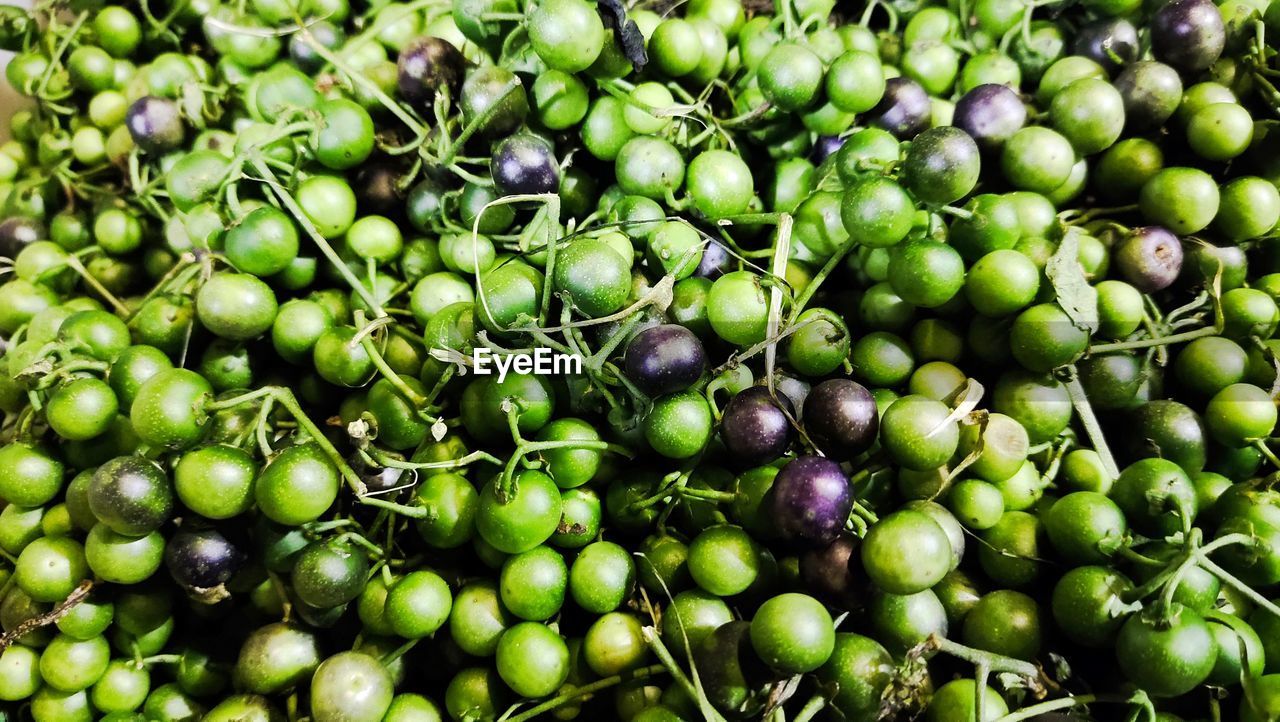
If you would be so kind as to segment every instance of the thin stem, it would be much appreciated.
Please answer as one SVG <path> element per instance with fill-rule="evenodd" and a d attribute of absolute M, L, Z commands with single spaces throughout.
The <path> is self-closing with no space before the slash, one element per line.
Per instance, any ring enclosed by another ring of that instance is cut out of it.
<path fill-rule="evenodd" d="M 716 224 L 722 226 L 745 225 L 751 226 L 758 225 L 778 225 L 781 221 L 782 213 L 762 213 L 747 213 L 728 216 L 717 219 Z"/>
<path fill-rule="evenodd" d="M 708 489 L 690 488 L 686 486 L 679 491 L 680 496 L 710 501 L 725 503 L 731 503 L 737 499 L 737 495 L 732 492 Z"/>
<path fill-rule="evenodd" d="M 416 411 L 428 421 L 435 422 L 435 418 L 425 412 L 426 398 L 407 384 L 402 377 L 391 368 L 377 347 L 371 336 L 365 336 L 360 342 L 362 347 L 370 358 L 376 369 Z"/>
<path fill-rule="evenodd" d="M 300 32 L 305 43 L 320 57 L 337 69 L 354 84 L 359 86 L 377 100 L 402 122 L 417 137 L 424 137 L 428 130 L 412 116 L 374 82 L 364 75 L 353 69 L 342 59 L 314 38 L 308 29 L 304 28 Z"/>
<path fill-rule="evenodd" d="M 145 666 L 157 664 L 176 664 L 180 663 L 182 659 L 182 655 L 178 654 L 156 654 L 139 660 L 140 666 Z"/>
<path fill-rule="evenodd" d="M 386 510 L 394 513 L 398 515 L 413 519 L 427 519 L 430 515 L 429 511 L 426 507 L 411 506 L 385 500 L 371 496 L 361 496 L 358 501 L 364 505 Z"/>
<path fill-rule="evenodd" d="M 793 218 L 789 213 L 783 213 L 780 219 L 771 266 L 771 272 L 777 281 L 784 280 L 790 255 Z M 771 283 L 768 314 L 766 326 L 766 338 L 777 339 L 780 326 L 784 293 L 782 283 Z M 774 391 L 777 344 L 776 340 L 767 345 L 765 349 L 765 362 L 766 380 L 770 392 Z M 780 0 L 789 4 L 790 0 Z"/>
<path fill-rule="evenodd" d="M 983 663 L 977 665 L 975 671 L 974 716 L 974 720 L 986 720 L 985 708 L 987 685 L 991 670 L 987 664 Z"/>
<path fill-rule="evenodd" d="M 477 132 L 484 128 L 497 113 L 504 107 L 504 102 L 509 95 L 522 87 L 521 80 L 513 77 L 502 89 L 498 97 L 486 107 L 484 111 L 468 122 L 461 132 L 438 161 L 439 165 L 446 166 L 452 165 L 458 153 L 469 139 Z M 520 19 L 521 15 L 517 13 L 510 13 Z"/>
<path fill-rule="evenodd" d="M 503 722 L 527 722 L 577 699 L 589 696 L 599 691 L 613 687 L 625 682 L 658 676 L 667 673 L 667 668 L 660 664 L 643 667 L 627 673 L 600 679 L 588 684 L 574 687 L 556 696 L 513 716 L 503 718 Z"/>
<path fill-rule="evenodd" d="M 1190 341 L 1204 337 L 1217 335 L 1221 331 L 1214 327 L 1204 327 L 1195 330 L 1167 336 L 1096 345 L 1089 347 L 1089 354 L 1092 355 L 1120 351 L 1166 346 Z"/>
<path fill-rule="evenodd" d="M 792 722 L 809 722 L 816 717 L 819 712 L 826 707 L 827 701 L 825 697 L 821 695 L 814 695 L 799 711 Z"/>
<path fill-rule="evenodd" d="M 365 496 L 367 488 L 356 472 L 349 465 L 340 453 L 304 411 L 290 389 L 283 387 L 269 387 L 274 389 L 273 398 L 287 409 L 301 429 L 308 434 L 322 451 L 337 468 L 362 503 L 366 501 Z"/>
<path fill-rule="evenodd" d="M 996 722 L 1018 722 L 1036 717 L 1043 714 L 1059 710 L 1069 709 L 1087 704 L 1098 700 L 1096 695 L 1080 695 L 1052 700 L 1022 708 L 1007 715 L 997 718 Z"/>
<path fill-rule="evenodd" d="M 1280 469 L 1280 460 L 1267 444 L 1265 439 L 1258 439 L 1253 442 L 1252 446 L 1276 469 Z"/>
<path fill-rule="evenodd" d="M 793 302 L 790 314 L 790 323 L 795 321 L 822 284 L 839 263 L 844 259 L 853 246 L 852 242 L 848 243 L 832 255 L 823 266 L 813 277 Z"/>
<path fill-rule="evenodd" d="M 65 261 L 92 289 L 112 306 L 117 315 L 127 318 L 131 315 L 130 310 L 95 278 L 75 256 L 68 256 Z"/>
<path fill-rule="evenodd" d="M 1034 664 L 1009 657 L 988 652 L 965 646 L 950 640 L 933 635 L 924 644 L 931 646 L 939 651 L 969 662 L 975 665 L 986 665 L 990 671 L 1016 674 L 1032 680 L 1039 680 L 1040 672 Z"/>
<path fill-rule="evenodd" d="M 433 462 L 414 462 L 391 458 L 371 448 L 369 456 L 384 467 L 408 470 L 439 469 L 449 469 L 461 467 L 480 461 L 484 461 L 498 465 L 503 464 L 502 460 L 483 450 L 474 451 L 456 459 Z"/>
<path fill-rule="evenodd" d="M 1201 557 L 1200 566 L 1216 576 L 1223 582 L 1239 591 L 1255 603 L 1280 619 L 1280 608 L 1274 603 L 1209 559 Z"/>
<path fill-rule="evenodd" d="M 707 702 L 705 696 L 697 685 L 685 674 L 660 638 L 655 627 L 644 627 L 642 633 L 651 649 L 663 664 L 674 680 L 692 700 L 697 700 L 707 722 L 724 722 L 724 718 Z"/>
<path fill-rule="evenodd" d="M 315 225 L 291 194 L 281 185 L 273 172 L 259 155 L 251 159 L 251 163 L 255 169 L 266 181 L 281 202 L 303 228 L 304 232 L 312 239 L 329 261 L 333 264 L 345 281 L 374 313 L 378 317 L 387 316 L 386 312 L 372 295 L 369 289 L 355 277 L 350 269 L 328 242 L 319 232 Z"/>
<path fill-rule="evenodd" d="M 274 396 L 268 396 L 263 401 L 255 422 L 255 433 L 260 452 L 264 459 L 270 459 L 274 453 L 267 428 L 270 415 L 274 407 Z"/>
<path fill-rule="evenodd" d="M 1110 479 L 1115 480 L 1119 475 L 1119 469 L 1112 455 L 1099 423 L 1088 400 L 1087 395 L 1078 377 L 1075 367 L 1071 365 L 1065 384 L 1066 389 L 1077 414 L 1090 440 L 1099 456 L 1103 467 Z"/>
<path fill-rule="evenodd" d="M 4 650 L 32 631 L 55 623 L 69 613 L 72 608 L 84 601 L 88 597 L 94 586 L 94 582 L 90 580 L 84 580 L 62 601 L 49 612 L 26 619 L 0 636 L 0 651 Z"/>
<path fill-rule="evenodd" d="M 214 412 L 238 407 L 268 396 L 274 395 L 275 391 L 275 387 L 266 386 L 228 399 L 216 401 L 211 401 L 205 404 L 205 408 L 206 412 Z"/>

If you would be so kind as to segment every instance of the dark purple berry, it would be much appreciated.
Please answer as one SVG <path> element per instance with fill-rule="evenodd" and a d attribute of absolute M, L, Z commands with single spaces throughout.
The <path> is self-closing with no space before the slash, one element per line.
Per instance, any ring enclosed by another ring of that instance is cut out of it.
<path fill-rule="evenodd" d="M 823 457 L 807 455 L 796 458 L 783 467 L 776 477 L 766 502 L 772 519 L 781 538 L 811 548 L 829 544 L 843 531 L 853 504 L 853 494 L 848 478 L 838 463 Z"/>
<path fill-rule="evenodd" d="M 1142 292 L 1149 293 L 1165 289 L 1177 279 L 1182 267 L 1184 254 L 1180 240 L 1173 233 L 1160 226 L 1146 226 L 1132 229 L 1118 244 L 1114 252 L 1113 261 L 1123 278 Z"/>
<path fill-rule="evenodd" d="M 953 124 L 970 135 L 984 151 L 999 150 L 1011 136 L 1025 125 L 1027 117 L 1026 107 L 1016 91 L 1003 84 L 983 84 L 974 88 L 961 97 L 956 105 L 953 118 Z"/>
<path fill-rule="evenodd" d="M 185 128 L 178 104 L 171 100 L 153 96 L 144 96 L 133 103 L 127 110 L 125 124 L 135 144 L 146 152 L 160 154 L 173 150 L 181 146 L 185 138 Z"/>
<path fill-rule="evenodd" d="M 711 240 L 703 250 L 702 258 L 693 275 L 713 281 L 733 269 L 734 258 L 725 246 L 717 241 Z"/>
<path fill-rule="evenodd" d="M 431 114 L 436 94 L 446 89 L 451 93 L 457 90 L 463 79 L 466 63 L 464 56 L 455 46 L 443 39 L 431 36 L 424 36 L 413 41 L 401 50 L 398 59 L 398 86 L 401 96 L 421 112 Z"/>
<path fill-rule="evenodd" d="M 34 242 L 49 237 L 43 225 L 38 220 L 20 216 L 13 216 L 0 221 L 0 256 L 14 258 L 23 248 Z"/>
<path fill-rule="evenodd" d="M 1182 100 L 1183 84 L 1177 70 L 1166 64 L 1154 61 L 1140 61 L 1127 66 L 1114 81 L 1114 85 L 1120 93 L 1124 103 L 1127 130 L 1141 132 L 1160 127 L 1173 115 Z"/>
<path fill-rule="evenodd" d="M 806 399 L 802 409 L 803 426 L 808 437 L 824 454 L 836 459 L 849 459 L 868 449 L 876 439 L 879 428 L 879 416 L 874 398 L 868 390 L 857 382 L 846 379 L 830 379 L 813 388 Z"/>
<path fill-rule="evenodd" d="M 1139 41 L 1136 28 L 1129 20 L 1122 18 L 1109 18 L 1095 21 L 1084 25 L 1078 32 L 1073 46 L 1075 54 L 1094 60 L 1112 73 L 1121 67 L 1135 60 L 1139 52 Z"/>
<path fill-rule="evenodd" d="M 732 398 L 725 407 L 722 415 L 720 432 L 721 438 L 734 461 L 744 466 L 756 466 L 770 462 L 785 454 L 791 442 L 793 434 L 791 418 L 794 414 L 790 401 L 780 394 L 776 397 L 766 386 L 754 386 L 743 391 Z"/>
<path fill-rule="evenodd" d="M 684 390 L 696 382 L 704 372 L 706 364 L 706 355 L 702 343 L 694 333 L 683 326 L 671 324 L 649 327 L 632 338 L 625 351 L 624 366 L 626 377 L 649 396 L 658 396 Z"/>
<path fill-rule="evenodd" d="M 824 135 L 818 137 L 814 144 L 812 152 L 812 156 L 815 163 L 821 163 L 834 154 L 844 145 L 845 137 L 838 135 Z"/>
<path fill-rule="evenodd" d="M 215 588 L 231 579 L 246 559 L 246 554 L 215 529 L 202 529 L 190 530 L 182 529 L 168 541 L 165 552 L 165 564 L 174 580 L 184 587 L 193 590 L 205 590 Z"/>
<path fill-rule="evenodd" d="M 794 410 L 803 408 L 805 400 L 810 392 L 811 384 L 803 380 L 779 371 L 774 374 L 774 387 L 779 399 L 789 402 L 787 408 L 792 412 L 795 419 Z"/>
<path fill-rule="evenodd" d="M 1155 12 L 1150 23 L 1150 36 L 1153 54 L 1157 59 L 1185 72 L 1205 70 L 1218 60 L 1224 50 L 1226 34 L 1224 22 L 1218 7 L 1209 0 L 1172 0 Z"/>
<path fill-rule="evenodd" d="M 845 532 L 825 547 L 818 547 L 805 551 L 799 559 L 801 577 L 807 587 L 838 608 L 851 609 L 860 606 L 863 590 L 854 572 L 860 568 L 859 538 Z M 852 558 L 855 562 L 850 564 Z"/>
<path fill-rule="evenodd" d="M 531 134 L 517 134 L 507 138 L 496 146 L 491 157 L 490 170 L 496 188 L 501 195 L 553 193 L 559 188 L 560 172 L 552 146 L 546 141 Z"/>
<path fill-rule="evenodd" d="M 926 91 L 916 82 L 903 76 L 887 79 L 884 93 L 879 104 L 868 113 L 870 123 L 889 131 L 900 139 L 910 139 L 928 127 L 932 116 L 932 103 Z"/>
<path fill-rule="evenodd" d="M 395 164 L 384 161 L 373 161 L 363 165 L 356 174 L 356 180 L 354 184 L 360 211 L 367 214 L 388 215 L 403 207 L 405 199 L 398 187 L 404 171 Z"/>

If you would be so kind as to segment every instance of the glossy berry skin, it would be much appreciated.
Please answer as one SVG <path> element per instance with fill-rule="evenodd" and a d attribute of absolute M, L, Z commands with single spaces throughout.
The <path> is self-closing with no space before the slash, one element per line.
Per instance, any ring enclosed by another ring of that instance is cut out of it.
<path fill-rule="evenodd" d="M 47 238 L 49 234 L 38 220 L 19 216 L 15 216 L 0 221 L 0 255 L 12 259 L 25 247 L 39 240 Z"/>
<path fill-rule="evenodd" d="M 1184 254 L 1180 240 L 1174 234 L 1159 226 L 1147 226 L 1134 229 L 1122 239 L 1114 253 L 1113 262 L 1125 280 L 1141 291 L 1149 293 L 1165 289 L 1177 279 L 1182 267 Z"/>
<path fill-rule="evenodd" d="M 1126 66 L 1115 79 L 1114 84 L 1123 99 L 1126 117 L 1126 129 L 1132 132 L 1143 132 L 1163 125 L 1177 109 L 1183 97 L 1183 83 L 1176 69 L 1166 64 L 1154 61 L 1139 61 Z"/>
<path fill-rule="evenodd" d="M 397 83 L 401 95 L 422 112 L 431 113 L 436 94 L 445 89 L 456 91 L 463 78 L 466 62 L 461 52 L 448 41 L 432 36 L 422 36 L 407 46 L 400 53 L 397 64 Z"/>
<path fill-rule="evenodd" d="M 1209 0 L 1173 0 L 1160 8 L 1151 18 L 1150 33 L 1153 53 L 1157 59 L 1185 72 L 1204 70 L 1213 64 L 1221 55 L 1225 45 L 1226 34 L 1222 17 L 1217 7 Z"/>
<path fill-rule="evenodd" d="M 843 533 L 825 547 L 812 548 L 802 553 L 799 560 L 800 575 L 807 588 L 839 608 L 856 608 L 863 602 L 864 586 L 856 571 L 857 563 L 850 565 L 850 559 L 857 559 L 861 540 L 852 534 Z"/>
<path fill-rule="evenodd" d="M 560 170 L 551 147 L 547 142 L 533 135 L 522 134 L 508 137 L 496 146 L 491 157 L 490 168 L 496 188 L 502 195 L 552 193 L 557 190 L 560 180 Z"/>
<path fill-rule="evenodd" d="M 785 453 L 792 439 L 791 417 L 795 415 L 786 396 L 774 396 L 766 386 L 756 386 L 745 390 L 732 398 L 725 407 L 721 421 L 721 437 L 729 451 L 736 460 L 747 466 L 756 466 L 772 461 Z"/>
<path fill-rule="evenodd" d="M 1136 59 L 1139 51 L 1139 40 L 1137 30 L 1129 20 L 1122 18 L 1107 18 L 1089 23 L 1080 29 L 1073 46 L 1076 54 L 1090 59 L 1112 72 Z"/>
<path fill-rule="evenodd" d="M 185 138 L 185 129 L 178 104 L 174 101 L 153 96 L 145 96 L 132 103 L 126 114 L 125 123 L 131 136 L 138 147 L 150 153 L 161 154 L 175 149 L 181 146 Z"/>
<path fill-rule="evenodd" d="M 874 397 L 859 383 L 846 379 L 830 379 L 813 388 L 805 399 L 802 409 L 802 420 L 807 436 L 825 455 L 837 459 L 850 459 L 870 447 L 877 437 L 879 428 L 879 417 Z"/>
<path fill-rule="evenodd" d="M 686 327 L 675 324 L 665 324 L 648 328 L 635 335 L 627 345 L 624 357 L 624 368 L 627 378 L 649 396 L 658 396 L 684 390 L 696 382 L 702 375 L 706 366 L 706 354 L 702 343 L 696 335 Z"/>
<path fill-rule="evenodd" d="M 1027 116 L 1026 106 L 1016 92 L 1006 85 L 990 83 L 977 86 L 968 92 L 957 101 L 953 118 L 954 125 L 969 134 L 983 151 L 998 150 L 1006 140 L 1026 124 Z"/>
<path fill-rule="evenodd" d="M 979 150 L 973 138 L 958 128 L 944 126 L 927 130 L 921 133 L 914 139 L 903 163 L 902 178 L 904 185 L 920 200 L 930 203 L 951 203 L 964 197 L 974 188 L 980 171 Z"/>
<path fill-rule="evenodd" d="M 752 647 L 766 664 L 784 674 L 800 674 L 812 671 L 822 666 L 832 654 L 835 644 L 835 632 L 829 613 L 817 600 L 807 595 L 796 593 L 788 593 L 774 597 L 761 605 L 751 623 L 750 636 Z"/>
<path fill-rule="evenodd" d="M 844 528 L 853 504 L 853 494 L 848 478 L 836 462 L 822 457 L 805 455 L 790 461 L 776 476 L 767 501 L 770 516 L 781 538 L 805 547 L 815 547 L 828 544 L 836 538 Z"/>
<path fill-rule="evenodd" d="M 1129 680 L 1154 697 L 1175 697 L 1189 692 L 1206 679 L 1212 670 L 1217 656 L 1209 624 L 1195 611 L 1176 603 L 1171 606 L 1170 625 L 1163 625 L 1135 613 L 1122 627 L 1116 642 L 1116 655 L 1121 669 Z"/>
<path fill-rule="evenodd" d="M 165 551 L 165 564 L 174 580 L 186 588 L 197 590 L 211 589 L 230 580 L 246 559 L 246 554 L 216 529 L 200 529 L 190 530 L 182 529 L 168 541 Z"/>
<path fill-rule="evenodd" d="M 99 521 L 118 533 L 133 536 L 141 536 L 156 530 L 168 519 L 173 509 L 173 496 L 170 484 L 162 469 L 154 461 L 136 456 L 122 456 L 108 461 L 95 471 L 88 492 L 89 506 Z"/>
<path fill-rule="evenodd" d="M 930 98 L 924 89 L 916 82 L 904 77 L 894 77 L 886 81 L 884 94 L 879 104 L 868 113 L 868 120 L 874 125 L 889 131 L 900 139 L 910 139 L 929 126 L 932 109 Z"/>

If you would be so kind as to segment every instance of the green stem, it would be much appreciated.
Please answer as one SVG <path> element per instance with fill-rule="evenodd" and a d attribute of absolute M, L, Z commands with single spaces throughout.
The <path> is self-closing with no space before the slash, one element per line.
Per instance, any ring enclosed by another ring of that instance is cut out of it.
<path fill-rule="evenodd" d="M 456 459 L 434 462 L 414 462 L 391 458 L 371 448 L 369 452 L 370 457 L 382 466 L 406 470 L 443 469 L 459 468 L 480 461 L 484 461 L 499 465 L 503 463 L 500 459 L 485 451 L 474 451 Z"/>
<path fill-rule="evenodd" d="M 774 390 L 776 357 L 784 294 L 782 281 L 785 276 L 791 249 L 791 238 L 793 226 L 793 216 L 785 212 L 780 218 L 770 270 L 776 281 L 771 284 L 766 329 L 766 338 L 773 339 L 765 348 L 765 361 L 766 381 L 771 392 Z M 781 0 L 789 4 L 791 0 Z"/>
<path fill-rule="evenodd" d="M 680 493 L 680 490 L 688 483 L 690 472 L 677 472 L 664 478 L 657 491 L 646 497 L 630 503 L 627 508 L 631 514 L 651 507 Z"/>
<path fill-rule="evenodd" d="M 112 306 L 118 316 L 127 318 L 131 315 L 130 310 L 95 278 L 87 270 L 76 256 L 68 256 L 65 261 L 93 290 Z"/>
<path fill-rule="evenodd" d="M 1275 468 L 1280 470 L 1280 460 L 1267 444 L 1265 439 L 1258 439 L 1253 442 L 1252 446 Z"/>
<path fill-rule="evenodd" d="M 1180 555 L 1178 558 L 1140 586 L 1128 590 L 1120 595 L 1120 601 L 1129 604 L 1140 601 L 1155 592 L 1163 586 L 1187 560 L 1193 558 L 1189 555 Z"/>
<path fill-rule="evenodd" d="M 582 686 L 575 686 L 514 716 L 503 718 L 502 722 L 528 722 L 577 699 L 583 698 L 625 682 L 655 677 L 667 673 L 667 668 L 659 664 L 640 668 L 627 673 L 603 678 Z"/>
<path fill-rule="evenodd" d="M 62 66 L 62 57 L 69 48 L 89 16 L 88 11 L 83 11 L 76 18 L 67 31 L 66 35 L 59 44 L 54 53 L 49 59 L 47 68 L 41 77 L 33 95 L 40 97 L 44 95 L 48 85 L 57 69 Z"/>
<path fill-rule="evenodd" d="M 632 330 L 643 320 L 643 314 L 636 313 L 625 320 L 605 342 L 601 345 L 599 349 L 586 360 L 586 365 L 598 368 L 606 360 L 610 357 L 615 349 L 624 341 L 630 338 Z"/>
<path fill-rule="evenodd" d="M 1069 697 L 1052 700 L 1025 707 L 1009 714 L 998 718 L 994 722 L 1018 722 L 1036 717 L 1043 714 L 1059 710 L 1069 709 L 1090 703 L 1099 700 L 1095 695 L 1078 695 L 1080 696 Z"/>
<path fill-rule="evenodd" d="M 340 543 L 349 543 L 362 548 L 373 556 L 374 559 L 380 559 L 386 556 L 386 552 L 375 544 L 367 539 L 364 535 L 357 532 L 345 532 L 334 538 L 334 541 Z"/>
<path fill-rule="evenodd" d="M 790 324 L 795 321 L 822 284 L 839 263 L 843 260 L 852 248 L 854 244 L 848 243 L 832 255 L 823 266 L 811 279 L 804 289 L 793 302 L 790 314 Z"/>
<path fill-rule="evenodd" d="M 427 519 L 430 515 L 429 511 L 425 507 L 411 506 L 385 500 L 371 496 L 363 496 L 359 498 L 359 502 L 364 505 L 386 510 L 405 517 L 418 520 Z"/>
<path fill-rule="evenodd" d="M 1214 327 L 1205 327 L 1198 329 L 1168 336 L 1110 343 L 1091 346 L 1088 351 L 1090 355 L 1100 354 L 1112 352 L 1164 346 L 1191 341 L 1200 338 L 1217 335 L 1221 332 Z"/>
<path fill-rule="evenodd" d="M 1223 582 L 1239 591 L 1256 604 L 1280 619 L 1280 607 L 1209 559 L 1201 557 L 1200 566 L 1216 576 Z"/>
<path fill-rule="evenodd" d="M 433 423 L 436 419 L 428 414 L 426 410 L 427 403 L 425 397 L 407 384 L 402 377 L 391 368 L 377 347 L 371 335 L 366 335 L 360 340 L 360 344 L 370 358 L 375 368 L 417 412 L 423 419 Z"/>
<path fill-rule="evenodd" d="M 250 160 L 256 171 L 261 175 L 281 202 L 292 215 L 325 256 L 335 267 L 344 280 L 374 313 L 376 317 L 387 316 L 386 312 L 372 295 L 369 289 L 356 278 L 350 269 L 328 242 L 319 232 L 315 225 L 291 194 L 280 184 L 274 173 L 260 156 L 256 156 Z"/>
<path fill-rule="evenodd" d="M 821 695 L 814 695 L 798 712 L 793 721 L 794 722 L 809 722 L 816 717 L 819 712 L 826 707 L 827 701 L 825 697 Z"/>
<path fill-rule="evenodd" d="M 723 503 L 731 503 L 737 499 L 737 495 L 732 492 L 708 489 L 690 488 L 686 486 L 678 492 L 680 496 Z"/>
<path fill-rule="evenodd" d="M 46 389 L 63 378 L 71 374 L 83 371 L 90 371 L 98 373 L 104 373 L 109 369 L 109 365 L 105 362 L 80 359 L 67 362 L 57 367 L 45 377 L 41 379 L 37 385 L 37 389 Z"/>
<path fill-rule="evenodd" d="M 291 390 L 281 386 L 266 386 L 254 391 L 226 400 L 209 402 L 205 407 L 206 411 L 215 411 L 234 407 L 261 398 L 270 398 L 285 407 L 299 427 L 309 436 L 336 468 L 360 501 L 365 502 L 364 495 L 367 489 L 364 483 L 320 429 L 305 412 Z"/>
<path fill-rule="evenodd" d="M 276 387 L 266 386 L 256 390 L 223 400 L 213 401 L 206 403 L 205 408 L 206 412 L 214 412 L 238 407 L 268 396 L 274 395 Z"/>
<path fill-rule="evenodd" d="M 270 459 L 274 453 L 268 433 L 268 423 L 275 404 L 274 396 L 268 396 L 263 401 L 254 424 L 254 430 L 260 453 L 264 459 Z"/>
<path fill-rule="evenodd" d="M 393 99 L 379 86 L 369 78 L 352 68 L 341 58 L 315 39 L 307 28 L 303 28 L 300 32 L 305 43 L 318 55 L 348 78 L 352 83 L 360 86 L 366 92 L 376 99 L 403 123 L 417 137 L 424 137 L 428 130 Z"/>
<path fill-rule="evenodd" d="M 139 660 L 141 666 L 146 666 L 156 664 L 177 664 L 181 662 L 182 656 L 178 654 L 156 654 Z"/>
<path fill-rule="evenodd" d="M 953 641 L 933 635 L 924 644 L 949 655 L 970 662 L 976 666 L 986 665 L 990 671 L 1016 674 L 1032 680 L 1039 680 L 1040 672 L 1034 664 L 1009 657 L 988 652 L 959 644 Z"/>
<path fill-rule="evenodd" d="M 469 139 L 477 132 L 485 127 L 496 114 L 505 107 L 504 102 L 509 95 L 522 87 L 521 80 L 513 77 L 503 88 L 498 97 L 486 107 L 482 113 L 470 120 L 461 132 L 438 161 L 439 165 L 446 167 L 452 165 L 458 153 Z M 520 16 L 516 13 L 496 13 L 504 15 L 510 14 Z"/>
<path fill-rule="evenodd" d="M 701 689 L 683 671 L 660 638 L 655 627 L 645 627 L 641 632 L 651 649 L 663 664 L 674 680 L 690 698 L 698 702 L 700 710 L 707 722 L 725 722 L 724 718 L 710 705 Z"/>
<path fill-rule="evenodd" d="M 1119 469 L 1112 455 L 1099 423 L 1088 400 L 1087 396 L 1073 364 L 1069 369 L 1069 373 L 1065 385 L 1072 403 L 1090 440 L 1099 456 L 1103 467 L 1110 479 L 1115 480 L 1119 475 Z"/>
<path fill-rule="evenodd" d="M 185 253 L 178 260 L 142 298 L 137 304 L 138 309 L 142 308 L 146 302 L 163 292 L 177 277 L 183 271 L 189 272 L 194 268 L 198 273 L 199 267 L 194 264 L 195 258 L 194 254 Z M 136 309 L 129 317 L 130 319 L 136 313 Z"/>
<path fill-rule="evenodd" d="M 759 213 L 747 213 L 728 216 L 717 219 L 716 223 L 721 226 L 744 225 L 777 225 L 781 222 L 781 218 L 784 214 L 775 212 L 767 213 L 761 212 Z"/>

